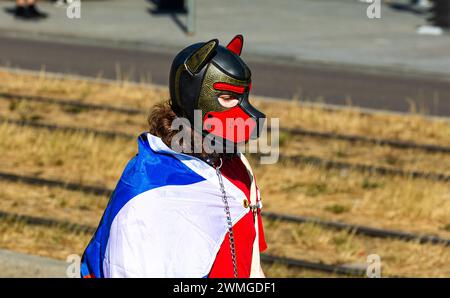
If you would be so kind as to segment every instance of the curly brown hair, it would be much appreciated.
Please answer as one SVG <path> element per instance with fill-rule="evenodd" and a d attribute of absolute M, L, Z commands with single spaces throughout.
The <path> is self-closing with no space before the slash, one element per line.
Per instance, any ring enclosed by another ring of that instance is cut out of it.
<path fill-rule="evenodd" d="M 149 127 L 149 132 L 153 135 L 158 137 L 169 147 L 171 147 L 171 142 L 177 131 L 174 131 L 170 128 L 173 121 L 177 116 L 173 110 L 170 101 L 166 101 L 155 105 L 151 110 L 149 114 L 147 119 Z"/>
<path fill-rule="evenodd" d="M 172 130 L 171 126 L 173 121 L 178 117 L 171 105 L 171 101 L 167 100 L 154 106 L 151 110 L 147 119 L 149 127 L 149 133 L 160 138 L 169 148 L 172 148 L 172 138 L 180 131 L 176 130 Z M 200 158 L 204 160 L 208 158 L 212 160 L 215 160 L 219 158 L 232 158 L 235 154 L 221 153 L 207 153 L 202 145 L 202 153 L 189 153 L 189 154 Z M 199 142 L 203 144 L 202 134 L 192 129 L 191 132 L 190 144 L 183 144 L 181 139 L 179 145 L 183 148 L 194 148 L 195 141 Z"/>

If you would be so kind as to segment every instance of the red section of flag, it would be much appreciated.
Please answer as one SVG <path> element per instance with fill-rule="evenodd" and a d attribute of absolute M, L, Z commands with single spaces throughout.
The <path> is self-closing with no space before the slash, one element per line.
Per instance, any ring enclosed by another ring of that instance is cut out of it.
<path fill-rule="evenodd" d="M 252 211 L 249 211 L 246 215 L 233 226 L 234 237 L 235 241 L 238 277 L 242 278 L 246 278 L 250 277 L 253 246 L 256 234 Z M 223 175 L 243 192 L 251 204 L 256 203 L 250 201 L 250 190 L 251 182 L 245 166 L 239 158 L 232 158 L 234 159 L 224 161 L 221 171 Z M 231 255 L 229 235 L 227 234 L 220 248 L 208 277 L 213 278 L 232 278 L 234 273 Z M 264 251 L 267 247 L 262 226 L 262 221 L 261 216 L 258 212 L 259 234 L 259 240 L 260 252 Z"/>

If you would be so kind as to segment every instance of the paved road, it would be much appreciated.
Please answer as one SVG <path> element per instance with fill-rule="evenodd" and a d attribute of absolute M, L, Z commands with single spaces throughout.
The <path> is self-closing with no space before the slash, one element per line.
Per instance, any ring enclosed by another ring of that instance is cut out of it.
<path fill-rule="evenodd" d="M 431 114 L 442 116 L 450 116 L 450 82 L 434 77 L 429 77 L 394 74 L 388 71 L 374 72 L 362 71 L 356 68 L 346 69 L 336 66 L 309 63 L 305 64 L 287 60 L 278 62 L 260 56 L 256 59 L 250 59 L 249 63 L 252 68 L 255 94 L 264 96 L 289 99 L 298 96 L 305 101 L 320 101 L 332 104 L 345 105 L 351 102 L 354 106 L 395 111 L 408 111 L 412 100 Z M 99 76 L 110 79 L 116 79 L 118 71 L 134 81 L 151 78 L 152 83 L 167 85 L 168 81 L 168 69 L 176 49 L 166 49 L 162 51 L 157 49 L 147 50 L 132 49 L 121 47 L 106 47 L 98 45 L 74 44 L 45 40 L 40 41 L 0 36 L 0 65 L 35 70 L 45 69 L 52 72 L 64 73 L 95 77 Z"/>
<path fill-rule="evenodd" d="M 56 7 L 49 1 L 40 1 L 39 7 L 50 15 L 47 19 L 36 22 L 24 22 L 16 19 L 8 12 L 13 5 L 12 1 L 0 1 L 0 31 L 50 36 L 63 36 L 74 39 L 85 38 L 122 43 L 126 42 L 143 45 L 182 46 L 196 41 L 217 38 L 224 44 L 239 32 L 245 36 L 244 55 L 249 53 L 264 54 L 274 57 L 289 57 L 296 60 L 320 61 L 362 65 L 366 68 L 373 66 L 380 66 L 413 71 L 440 73 L 450 78 L 450 34 L 439 36 L 422 35 L 416 34 L 416 27 L 426 23 L 426 16 L 411 11 L 408 5 L 411 0 L 391 0 L 381 1 L 381 19 L 367 19 L 366 10 L 370 4 L 355 0 L 226 0 L 196 0 L 196 32 L 194 36 L 185 35 L 186 15 L 177 13 L 158 11 L 153 0 L 110 0 L 106 1 L 82 1 L 81 19 L 68 19 L 65 6 Z M 393 8 L 394 2 L 397 8 Z"/>
<path fill-rule="evenodd" d="M 66 277 L 66 271 L 68 267 L 68 263 L 61 261 L 43 257 L 19 253 L 7 250 L 0 249 L 0 278 L 11 277 L 24 277 L 28 278 L 33 277 L 41 277 L 49 278 L 51 277 L 58 278 Z"/>

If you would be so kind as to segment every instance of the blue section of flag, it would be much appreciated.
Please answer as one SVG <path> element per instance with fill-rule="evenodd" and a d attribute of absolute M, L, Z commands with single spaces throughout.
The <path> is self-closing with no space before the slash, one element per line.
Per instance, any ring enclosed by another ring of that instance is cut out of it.
<path fill-rule="evenodd" d="M 118 213 L 126 203 L 138 195 L 149 190 L 160 187 L 170 185 L 187 185 L 199 182 L 205 179 L 193 171 L 171 154 L 157 153 L 150 148 L 147 138 L 147 134 L 143 133 L 138 139 L 138 153 L 127 165 L 113 193 L 94 236 L 90 242 L 83 255 L 81 266 L 81 277 L 89 276 L 104 277 L 103 270 L 103 261 L 105 254 L 106 247 L 108 242 L 111 224 Z"/>

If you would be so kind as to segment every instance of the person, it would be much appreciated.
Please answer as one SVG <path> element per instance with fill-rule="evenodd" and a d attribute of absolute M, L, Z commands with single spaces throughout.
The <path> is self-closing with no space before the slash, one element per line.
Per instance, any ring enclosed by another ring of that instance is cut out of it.
<path fill-rule="evenodd" d="M 138 137 L 138 153 L 127 165 L 111 197 L 95 234 L 84 252 L 81 263 L 81 277 L 88 278 L 119 277 L 186 277 L 235 278 L 264 277 L 260 262 L 260 253 L 267 248 L 261 216 L 261 201 L 260 192 L 251 168 L 245 156 L 237 150 L 237 146 L 259 136 L 266 116 L 250 104 L 251 72 L 240 56 L 243 45 L 243 35 L 238 35 L 225 47 L 219 44 L 217 39 L 188 46 L 174 58 L 170 73 L 170 100 L 154 107 L 148 116 L 149 130 Z M 183 134 L 178 127 L 187 127 Z"/>
<path fill-rule="evenodd" d="M 15 17 L 19 18 L 28 19 L 34 19 L 43 18 L 47 17 L 47 14 L 42 12 L 37 8 L 36 3 L 37 0 L 16 0 L 16 5 L 14 13 Z"/>
<path fill-rule="evenodd" d="M 432 15 L 429 19 L 430 22 L 435 26 L 441 28 L 442 31 L 443 29 L 448 30 L 450 27 L 450 4 L 448 1 L 444 0 L 432 0 L 433 5 L 432 6 Z"/>
<path fill-rule="evenodd" d="M 411 5 L 416 6 L 420 8 L 427 9 L 431 8 L 432 4 L 430 0 L 411 0 Z"/>
<path fill-rule="evenodd" d="M 431 1 L 429 0 L 411 0 L 410 3 L 411 10 L 417 13 L 427 13 L 431 10 L 433 6 Z"/>

